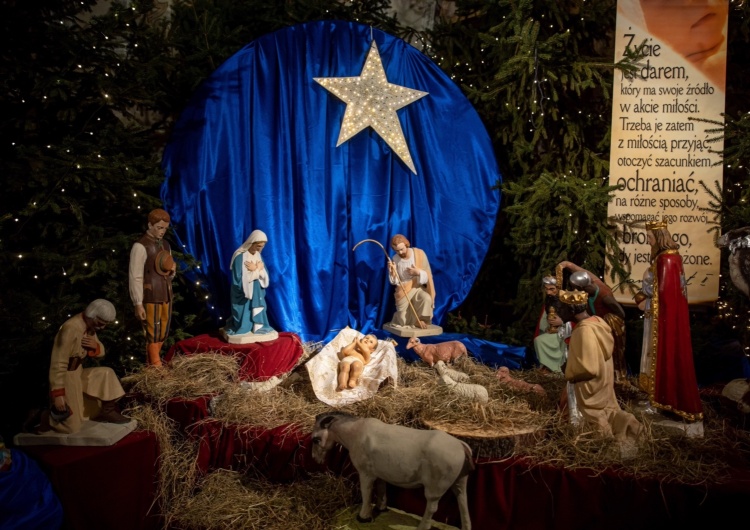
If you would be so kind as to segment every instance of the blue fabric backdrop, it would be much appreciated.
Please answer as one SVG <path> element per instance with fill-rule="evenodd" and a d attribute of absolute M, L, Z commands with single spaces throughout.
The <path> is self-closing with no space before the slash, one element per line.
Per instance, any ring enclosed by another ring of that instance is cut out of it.
<path fill-rule="evenodd" d="M 305 340 L 323 340 L 347 325 L 365 332 L 390 320 L 393 310 L 392 289 L 386 276 L 386 260 L 382 250 L 370 242 L 351 250 L 361 239 L 376 239 L 392 254 L 388 241 L 401 232 L 416 246 L 425 250 L 431 262 L 436 288 L 435 322 L 442 323 L 447 312 L 457 307 L 468 293 L 488 249 L 500 200 L 499 191 L 491 188 L 501 180 L 488 134 L 472 106 L 451 79 L 424 54 L 400 39 L 355 22 L 325 21 L 295 26 L 269 34 L 245 46 L 221 66 L 200 87 L 178 121 L 163 157 L 166 179 L 161 193 L 165 208 L 171 214 L 176 242 L 199 260 L 211 293 L 210 305 L 222 319 L 229 315 L 230 258 L 254 228 L 263 230 L 270 238 L 262 254 L 270 275 L 267 299 L 271 324 L 278 330 L 296 332 Z M 336 148 L 345 105 L 312 78 L 360 76 L 373 37 L 377 44 L 389 82 L 430 93 L 397 112 L 416 168 L 416 176 L 370 127 Z"/>

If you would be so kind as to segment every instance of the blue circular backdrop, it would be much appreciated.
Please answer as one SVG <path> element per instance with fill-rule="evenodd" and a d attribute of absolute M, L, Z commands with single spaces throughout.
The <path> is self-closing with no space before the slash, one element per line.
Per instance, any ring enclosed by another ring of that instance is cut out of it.
<path fill-rule="evenodd" d="M 385 254 L 375 243 L 352 248 L 363 239 L 376 239 L 392 254 L 388 241 L 400 232 L 429 256 L 436 287 L 435 321 L 439 323 L 466 298 L 487 251 L 499 206 L 500 192 L 492 188 L 501 180 L 489 136 L 471 104 L 448 76 L 425 55 L 401 39 L 354 22 L 324 21 L 293 26 L 261 37 L 232 56 L 202 84 L 178 121 L 164 155 L 165 182 L 161 191 L 165 209 L 171 214 L 177 242 L 201 262 L 201 269 L 211 293 L 209 305 L 220 319 L 229 315 L 230 258 L 254 228 L 265 231 L 269 240 L 263 254 L 271 279 L 266 295 L 271 323 L 277 330 L 296 332 L 306 340 L 322 340 L 347 325 L 365 332 L 390 320 L 393 308 L 392 289 L 387 279 Z M 336 148 L 346 104 L 314 81 L 314 77 L 359 77 L 373 39 L 377 44 L 388 82 L 429 93 L 397 112 L 416 170 L 415 175 L 372 128 L 367 128 Z"/>

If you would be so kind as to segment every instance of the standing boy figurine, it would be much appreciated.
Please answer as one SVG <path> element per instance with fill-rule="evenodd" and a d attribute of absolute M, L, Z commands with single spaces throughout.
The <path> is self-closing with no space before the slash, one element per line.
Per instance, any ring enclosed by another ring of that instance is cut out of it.
<path fill-rule="evenodd" d="M 171 255 L 170 245 L 163 238 L 170 223 L 170 215 L 164 209 L 155 209 L 149 213 L 147 232 L 132 245 L 129 269 L 129 290 L 136 316 L 143 324 L 147 345 L 147 364 L 154 366 L 161 366 L 160 352 L 164 341 L 168 335 L 170 326 L 172 310 L 172 281 L 176 272 L 176 265 Z"/>

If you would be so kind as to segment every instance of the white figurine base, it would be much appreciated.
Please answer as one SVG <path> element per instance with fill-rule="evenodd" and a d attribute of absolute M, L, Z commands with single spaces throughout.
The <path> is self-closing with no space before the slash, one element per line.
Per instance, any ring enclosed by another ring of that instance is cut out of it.
<path fill-rule="evenodd" d="M 111 446 L 136 429 L 138 424 L 135 419 L 125 424 L 106 423 L 87 420 L 82 422 L 81 430 L 72 434 L 63 434 L 52 431 L 48 431 L 40 434 L 24 433 L 16 434 L 13 441 L 16 446 L 56 445 L 69 446 Z"/>
<path fill-rule="evenodd" d="M 655 421 L 653 424 L 670 430 L 684 433 L 689 438 L 704 438 L 704 428 L 703 421 L 691 422 L 691 423 L 666 419 L 667 420 Z"/>
<path fill-rule="evenodd" d="M 373 512 L 376 516 L 371 523 L 361 523 L 356 519 L 359 512 L 359 506 L 352 506 L 341 510 L 335 515 L 333 527 L 342 530 L 358 530 L 364 528 L 370 528 L 374 530 L 393 529 L 407 530 L 416 528 L 420 522 L 422 515 L 411 514 L 388 505 L 387 511 Z M 456 527 L 433 520 L 432 519 L 430 528 L 437 530 L 460 530 Z"/>
<path fill-rule="evenodd" d="M 245 344 L 271 341 L 277 339 L 279 336 L 278 332 L 274 330 L 268 333 L 258 334 L 252 333 L 248 333 L 240 335 L 228 335 L 222 327 L 219 331 L 222 339 L 231 344 Z"/>
<path fill-rule="evenodd" d="M 402 337 L 414 337 L 435 336 L 443 333 L 442 327 L 432 324 L 428 325 L 426 329 L 422 329 L 417 327 L 395 325 L 389 322 L 383 325 L 383 330 L 395 335 Z"/>

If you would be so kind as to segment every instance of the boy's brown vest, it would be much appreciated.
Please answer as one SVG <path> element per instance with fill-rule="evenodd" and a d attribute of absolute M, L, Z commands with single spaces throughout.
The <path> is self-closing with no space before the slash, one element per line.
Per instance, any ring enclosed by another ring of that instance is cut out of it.
<path fill-rule="evenodd" d="M 171 279 L 170 275 L 166 277 L 157 273 L 155 263 L 157 254 L 162 250 L 171 251 L 170 245 L 164 240 L 156 240 L 146 233 L 138 242 L 143 245 L 147 253 L 147 258 L 144 266 L 143 289 L 143 303 L 163 303 L 170 302 L 172 298 Z"/>

